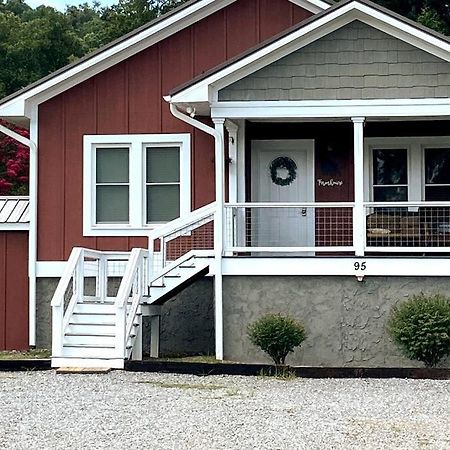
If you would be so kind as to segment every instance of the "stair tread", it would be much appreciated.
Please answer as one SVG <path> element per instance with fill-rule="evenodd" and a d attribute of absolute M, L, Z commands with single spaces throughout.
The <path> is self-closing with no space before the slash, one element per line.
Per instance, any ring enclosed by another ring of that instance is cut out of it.
<path fill-rule="evenodd" d="M 104 323 L 90 322 L 92 323 L 86 322 L 78 322 L 80 323 L 73 322 L 69 322 L 68 326 L 109 326 L 115 326 L 115 323 L 113 322 L 108 323 Z"/>
<path fill-rule="evenodd" d="M 114 345 L 91 344 L 63 344 L 63 349 L 64 347 L 69 348 L 93 348 L 98 349 L 102 348 L 107 349 L 113 349 L 115 348 Z"/>
<path fill-rule="evenodd" d="M 115 312 L 75 312 L 74 310 L 73 315 L 107 315 L 114 316 L 115 314 Z"/>
<path fill-rule="evenodd" d="M 65 336 L 82 336 L 101 337 L 115 337 L 115 334 L 113 333 L 102 334 L 96 333 L 65 333 Z"/>

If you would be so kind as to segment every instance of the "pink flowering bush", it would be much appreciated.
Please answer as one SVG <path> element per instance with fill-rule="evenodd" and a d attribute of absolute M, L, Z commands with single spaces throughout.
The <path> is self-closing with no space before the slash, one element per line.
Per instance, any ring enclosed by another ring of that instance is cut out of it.
<path fill-rule="evenodd" d="M 28 195 L 29 170 L 29 148 L 6 135 L 0 132 L 0 195 Z M 29 135 L 27 130 L 11 124 L 0 119 L 0 124 L 9 128 L 21 135 L 28 138 Z"/>

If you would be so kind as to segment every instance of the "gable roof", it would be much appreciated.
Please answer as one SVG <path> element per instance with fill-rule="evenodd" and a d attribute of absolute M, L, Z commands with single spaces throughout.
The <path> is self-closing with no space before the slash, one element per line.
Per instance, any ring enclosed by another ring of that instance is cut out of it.
<path fill-rule="evenodd" d="M 172 90 L 166 100 L 176 103 L 205 102 L 210 101 L 210 87 L 217 91 L 300 48 L 301 48 L 355 20 L 359 20 L 445 60 L 450 61 L 450 38 L 376 4 L 368 0 L 345 0 L 269 39 L 249 50 L 202 74 L 188 82 Z"/>
<path fill-rule="evenodd" d="M 235 2 L 237 0 L 189 0 L 176 8 L 93 52 L 14 93 L 0 100 L 0 117 L 20 117 L 29 116 L 25 102 L 33 98 L 37 104 L 42 102 L 62 92 L 150 46 L 191 25 L 221 9 Z M 316 13 L 328 8 L 335 3 L 334 0 L 288 0 L 295 4 Z"/>

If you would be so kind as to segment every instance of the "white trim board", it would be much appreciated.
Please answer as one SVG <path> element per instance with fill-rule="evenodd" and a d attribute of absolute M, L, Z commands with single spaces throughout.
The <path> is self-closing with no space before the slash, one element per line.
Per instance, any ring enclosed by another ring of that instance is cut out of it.
<path fill-rule="evenodd" d="M 403 257 L 399 258 L 355 257 L 331 257 L 327 258 L 319 257 L 285 257 L 281 258 L 273 257 L 224 257 L 223 262 L 223 276 L 344 276 L 450 276 L 450 258 L 411 258 Z M 40 278 L 61 278 L 67 263 L 63 261 L 41 261 L 37 263 L 37 271 L 36 276 Z M 366 262 L 366 270 L 355 270 L 355 262 L 359 263 Z M 122 268 L 117 265 L 116 271 L 109 276 L 121 276 Z M 211 265 L 210 275 L 215 274 Z M 123 263 L 123 271 L 125 268 L 126 262 Z M 93 276 L 95 271 L 93 267 Z"/>
<path fill-rule="evenodd" d="M 29 229 L 29 223 L 0 223 L 0 231 L 28 231 Z"/>
<path fill-rule="evenodd" d="M 331 7 L 332 5 L 320 0 L 288 0 L 300 7 L 314 13 L 318 13 Z"/>
<path fill-rule="evenodd" d="M 363 22 L 368 25 L 438 57 L 446 61 L 450 61 L 450 43 L 436 37 L 368 5 L 360 3 L 356 0 L 327 13 L 308 24 L 286 35 L 215 73 L 173 95 L 169 101 L 176 103 L 215 102 L 218 98 L 218 91 L 233 83 L 288 55 L 356 20 Z"/>
<path fill-rule="evenodd" d="M 235 2 L 237 0 L 199 0 L 162 20 L 124 40 L 120 40 L 114 45 L 108 47 L 78 64 L 72 66 L 13 98 L 0 106 L 0 117 L 30 117 L 33 107 L 49 99 L 111 67 L 153 45 L 192 25 Z M 293 3 L 314 13 L 330 8 L 329 4 L 320 0 L 288 0 Z"/>
<path fill-rule="evenodd" d="M 296 258 L 236 257 L 225 257 L 222 264 L 224 276 L 312 276 L 316 275 L 327 276 L 353 276 L 357 277 L 374 276 L 450 276 L 450 258 L 385 258 L 363 257 L 337 257 L 333 258 L 311 257 Z M 355 270 L 355 263 L 359 263 L 360 268 L 362 262 L 365 262 L 365 270 Z"/>
<path fill-rule="evenodd" d="M 281 101 L 215 102 L 211 103 L 211 117 L 226 117 L 230 119 L 244 118 L 251 119 L 325 119 L 359 117 L 372 118 L 390 118 L 413 117 L 419 118 L 428 117 L 439 117 L 450 116 L 450 99 L 444 98 L 429 98 L 425 99 L 397 99 L 375 100 L 327 100 L 305 101 Z"/>

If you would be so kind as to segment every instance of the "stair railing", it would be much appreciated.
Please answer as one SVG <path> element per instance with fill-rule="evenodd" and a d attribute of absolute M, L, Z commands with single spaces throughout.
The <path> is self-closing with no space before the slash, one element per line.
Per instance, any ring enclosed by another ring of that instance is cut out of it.
<path fill-rule="evenodd" d="M 106 300 L 108 293 L 108 278 L 111 274 L 110 270 L 111 266 L 118 263 L 123 266 L 124 262 L 128 260 L 130 255 L 129 252 L 104 252 L 78 247 L 74 247 L 67 262 L 62 276 L 55 291 L 51 301 L 52 313 L 52 357 L 62 356 L 64 334 L 77 303 L 81 303 L 86 299 L 91 299 L 102 302 Z M 87 288 L 87 279 L 94 280 L 95 286 L 91 286 Z"/>
<path fill-rule="evenodd" d="M 216 203 L 213 202 L 203 207 L 195 210 L 183 217 L 173 220 L 151 232 L 149 236 L 149 281 L 157 278 L 159 273 L 163 271 L 165 267 L 173 261 L 193 250 L 214 249 L 214 237 L 212 223 L 214 219 L 216 207 Z"/>
<path fill-rule="evenodd" d="M 132 348 L 127 348 L 128 341 L 130 342 L 133 325 L 141 303 L 142 298 L 146 291 L 147 281 L 147 270 L 146 265 L 148 261 L 148 251 L 140 248 L 136 248 L 131 251 L 130 257 L 123 276 L 115 302 L 116 316 L 116 331 L 115 335 L 116 339 L 115 347 L 119 358 L 127 358 L 131 354 Z M 140 334 L 143 331 L 139 330 Z"/>

